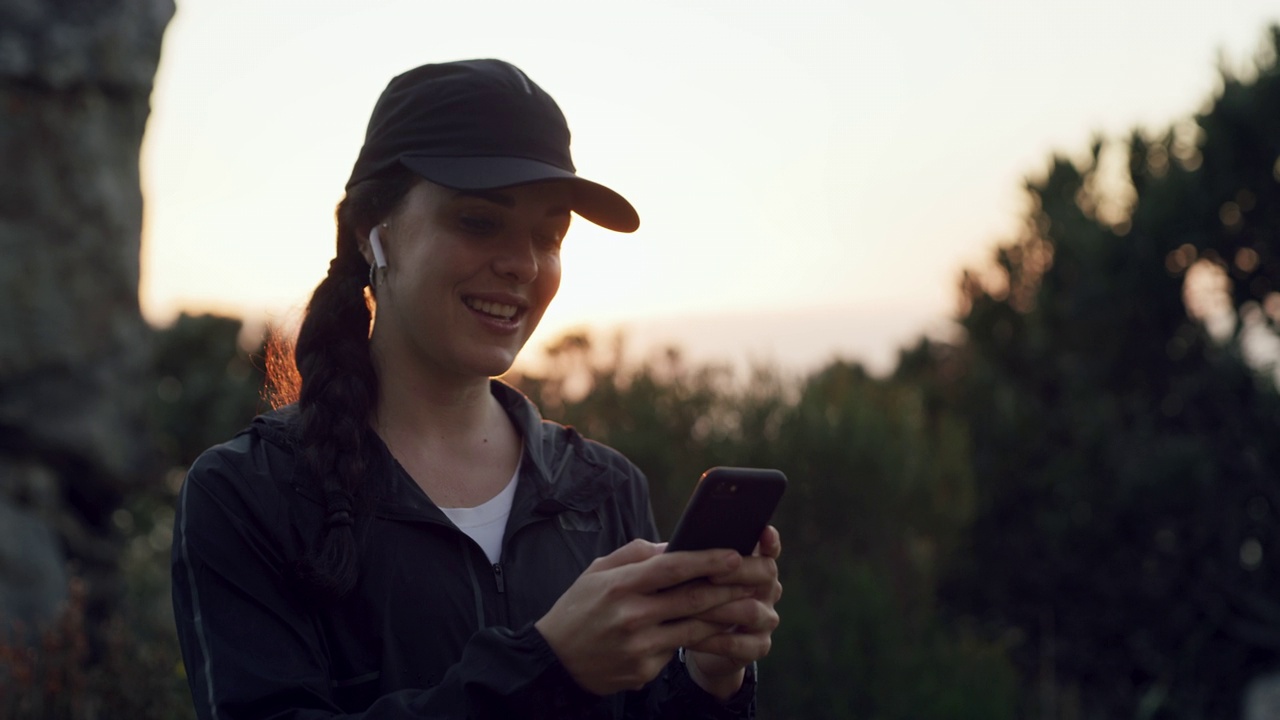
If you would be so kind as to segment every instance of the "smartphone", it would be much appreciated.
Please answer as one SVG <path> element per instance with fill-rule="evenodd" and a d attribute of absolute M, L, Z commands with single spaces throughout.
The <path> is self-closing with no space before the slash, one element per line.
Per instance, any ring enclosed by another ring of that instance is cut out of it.
<path fill-rule="evenodd" d="M 750 555 L 773 514 L 786 486 L 786 476 L 776 469 L 725 467 L 713 467 L 702 475 L 666 547 L 667 552 L 708 549 L 731 548 L 743 555 Z"/>

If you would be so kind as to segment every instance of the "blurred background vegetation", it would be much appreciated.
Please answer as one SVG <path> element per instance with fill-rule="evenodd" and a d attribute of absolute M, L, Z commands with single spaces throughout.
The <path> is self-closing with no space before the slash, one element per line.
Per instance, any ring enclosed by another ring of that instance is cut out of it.
<path fill-rule="evenodd" d="M 624 339 L 566 335 L 548 349 L 549 362 L 539 375 L 509 377 L 553 418 L 621 450 L 649 474 L 660 529 L 669 532 L 699 472 L 716 464 L 773 466 L 786 470 L 792 485 L 776 520 L 784 535 L 782 622 L 760 674 L 763 718 L 1045 718 L 1241 718 L 1249 686 L 1280 671 L 1280 398 L 1276 388 L 1280 315 L 1280 30 L 1275 28 L 1248 77 L 1224 75 L 1222 90 L 1195 119 L 1124 138 L 1099 138 L 1084 162 L 1056 157 L 1048 174 L 1027 183 L 1032 206 L 1019 237 L 997 248 L 991 263 L 963 275 L 954 339 L 924 339 L 903 351 L 892 374 L 874 377 L 856 363 L 836 361 L 802 378 L 761 366 L 744 375 L 729 366 L 687 364 L 677 348 L 639 361 L 629 357 Z M 167 579 L 172 503 L 187 464 L 206 447 L 229 437 L 261 409 L 262 344 L 244 347 L 237 319 L 186 316 L 155 332 L 153 422 L 168 470 L 163 480 L 131 495 L 111 519 L 123 539 L 127 592 L 100 649 L 86 648 L 74 587 L 68 611 L 35 648 L 4 647 L 0 716 L 190 718 L 189 701 L 169 617 Z"/>

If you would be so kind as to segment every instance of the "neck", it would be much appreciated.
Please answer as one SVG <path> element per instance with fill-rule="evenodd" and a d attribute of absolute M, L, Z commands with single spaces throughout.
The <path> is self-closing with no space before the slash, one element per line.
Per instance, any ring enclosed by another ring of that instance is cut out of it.
<path fill-rule="evenodd" d="M 448 440 L 453 438 L 466 437 L 489 426 L 496 413 L 501 413 L 501 409 L 490 393 L 490 382 L 488 378 L 477 378 L 464 382 L 443 382 L 425 375 L 383 371 L 379 368 L 379 398 L 375 421 L 378 431 L 384 434 L 388 431 L 409 433 L 418 438 Z"/>
<path fill-rule="evenodd" d="M 373 425 L 395 458 L 434 503 L 442 507 L 474 507 L 493 497 L 508 481 L 518 464 L 520 448 L 519 434 L 490 390 L 489 378 L 441 378 L 420 367 L 395 369 L 379 364 L 379 402 Z"/>

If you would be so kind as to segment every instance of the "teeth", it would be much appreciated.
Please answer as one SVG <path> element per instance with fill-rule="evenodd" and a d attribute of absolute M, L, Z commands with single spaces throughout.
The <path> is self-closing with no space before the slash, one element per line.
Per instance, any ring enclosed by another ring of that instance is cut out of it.
<path fill-rule="evenodd" d="M 506 319 L 510 319 L 515 316 L 518 310 L 517 306 L 480 300 L 472 298 L 468 298 L 465 302 L 470 307 L 483 313 Z"/>

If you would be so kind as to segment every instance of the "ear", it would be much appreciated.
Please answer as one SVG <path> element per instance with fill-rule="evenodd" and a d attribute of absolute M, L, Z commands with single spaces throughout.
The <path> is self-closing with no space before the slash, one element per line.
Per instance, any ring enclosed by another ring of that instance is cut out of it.
<path fill-rule="evenodd" d="M 385 229 L 385 225 L 375 225 L 362 233 L 358 230 L 357 241 L 358 249 L 367 264 L 382 267 L 386 266 L 384 247 L 380 233 L 382 229 Z"/>
<path fill-rule="evenodd" d="M 367 264 L 372 264 L 374 259 L 371 250 L 367 231 L 363 232 L 358 228 L 354 230 L 356 236 L 357 248 Z"/>

